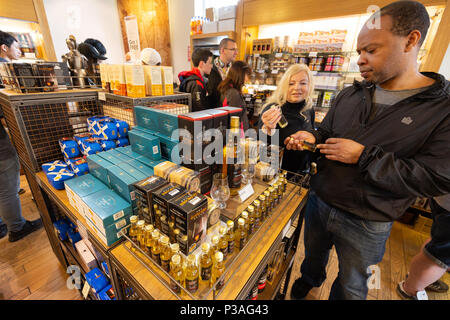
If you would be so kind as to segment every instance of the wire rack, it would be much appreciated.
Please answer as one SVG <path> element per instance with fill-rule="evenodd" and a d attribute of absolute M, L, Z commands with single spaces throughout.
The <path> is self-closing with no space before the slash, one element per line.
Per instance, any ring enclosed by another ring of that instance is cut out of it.
<path fill-rule="evenodd" d="M 158 109 L 165 112 L 176 114 L 183 114 L 191 111 L 191 94 L 176 92 L 172 95 L 160 96 L 150 96 L 143 98 L 134 98 L 108 93 L 100 94 L 101 98 L 99 98 L 102 104 L 104 112 L 104 115 L 116 118 L 128 122 L 130 126 L 135 126 L 136 124 L 134 113 L 134 106 L 146 106 Z"/>
<path fill-rule="evenodd" d="M 102 106 L 98 103 L 96 90 L 72 90 L 63 92 L 7 95 L 0 94 L 0 102 L 10 134 L 20 159 L 34 172 L 40 171 L 43 163 L 63 158 L 58 141 L 62 137 L 71 137 L 76 134 L 88 131 L 87 124 L 87 117 L 103 114 Z"/>

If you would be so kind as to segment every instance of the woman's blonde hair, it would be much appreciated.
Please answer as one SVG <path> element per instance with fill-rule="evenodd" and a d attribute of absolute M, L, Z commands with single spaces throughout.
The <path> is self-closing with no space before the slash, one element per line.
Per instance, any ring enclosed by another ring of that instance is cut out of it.
<path fill-rule="evenodd" d="M 307 74 L 308 82 L 308 92 L 305 98 L 306 103 L 305 106 L 300 113 L 305 117 L 304 112 L 312 108 L 313 101 L 312 100 L 312 96 L 314 89 L 314 80 L 311 72 L 308 66 L 304 64 L 294 64 L 290 66 L 282 77 L 276 89 L 269 98 L 268 98 L 264 107 L 270 104 L 274 103 L 280 106 L 286 103 L 289 84 L 291 77 L 301 72 L 305 72 Z"/>

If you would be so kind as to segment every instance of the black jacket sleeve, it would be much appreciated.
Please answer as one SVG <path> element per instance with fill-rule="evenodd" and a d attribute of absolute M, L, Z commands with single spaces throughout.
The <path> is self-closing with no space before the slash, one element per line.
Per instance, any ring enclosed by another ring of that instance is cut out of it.
<path fill-rule="evenodd" d="M 374 145 L 365 147 L 358 163 L 360 170 L 366 181 L 385 190 L 389 190 L 394 194 L 398 196 L 403 196 L 432 197 L 450 193 L 450 116 L 448 116 L 434 132 L 420 151 L 412 158 L 397 158 L 394 153 L 384 151 L 381 147 Z"/>
<path fill-rule="evenodd" d="M 229 106 L 242 108 L 243 110 L 243 115 L 241 120 L 243 124 L 243 128 L 245 132 L 249 127 L 249 122 L 248 118 L 247 113 L 246 103 L 242 96 L 237 89 L 233 88 L 229 88 L 225 93 L 223 97 L 227 99 L 227 103 Z"/>
<path fill-rule="evenodd" d="M 222 106 L 220 102 L 220 94 L 218 90 L 217 89 L 218 86 L 222 80 L 222 78 L 220 74 L 217 70 L 215 66 L 212 69 L 207 81 L 206 88 L 208 92 L 208 104 L 209 108 L 213 108 L 220 107 Z"/>
<path fill-rule="evenodd" d="M 194 80 L 190 80 L 186 85 L 186 92 L 190 93 L 192 98 L 192 111 L 199 111 L 203 110 L 208 109 L 208 103 L 206 95 L 206 90 L 202 89 L 200 85 L 198 85 L 195 79 Z"/>

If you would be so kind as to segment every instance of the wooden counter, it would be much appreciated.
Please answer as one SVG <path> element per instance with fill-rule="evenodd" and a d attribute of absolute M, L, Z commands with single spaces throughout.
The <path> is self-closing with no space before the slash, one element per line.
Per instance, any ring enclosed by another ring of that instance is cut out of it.
<path fill-rule="evenodd" d="M 306 203 L 307 190 L 302 189 L 300 194 L 300 187 L 288 184 L 288 190 L 281 202 L 275 209 L 271 216 L 265 220 L 263 224 L 255 234 L 253 234 L 243 251 L 238 254 L 235 261 L 231 262 L 229 267 L 227 266 L 225 280 L 225 286 L 216 298 L 228 300 L 243 299 L 242 295 L 245 287 L 253 284 L 249 281 L 261 268 L 261 261 L 265 263 L 270 258 L 273 248 L 280 243 L 283 237 L 283 231 L 290 221 Z M 120 269 L 133 279 L 148 295 L 157 300 L 165 300 L 178 299 L 170 291 L 147 268 L 152 268 L 153 272 L 158 272 L 157 268 L 149 262 L 148 266 L 137 259 L 134 254 L 130 252 L 131 243 L 125 241 L 110 251 L 111 259 L 120 265 Z M 182 294 L 182 299 L 190 299 L 187 295 Z M 213 295 L 210 293 L 207 299 L 213 299 Z M 146 259 L 137 254 L 144 261 Z"/>

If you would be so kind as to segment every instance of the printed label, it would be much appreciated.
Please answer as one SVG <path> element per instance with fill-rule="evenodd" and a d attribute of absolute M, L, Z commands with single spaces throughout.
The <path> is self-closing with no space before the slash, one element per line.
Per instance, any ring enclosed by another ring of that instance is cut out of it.
<path fill-rule="evenodd" d="M 153 154 L 157 154 L 158 152 L 158 146 L 153 146 Z"/>
<path fill-rule="evenodd" d="M 117 230 L 121 229 L 122 228 L 126 225 L 126 219 L 124 219 L 120 221 L 115 224 Z"/>
<path fill-rule="evenodd" d="M 185 282 L 186 288 L 189 292 L 194 293 L 198 290 L 198 286 L 199 282 L 198 276 L 197 278 L 192 280 L 187 280 L 186 278 Z"/>
<path fill-rule="evenodd" d="M 233 240 L 231 241 L 229 241 L 228 244 L 228 251 L 229 253 L 233 253 L 234 249 L 235 241 Z"/>
<path fill-rule="evenodd" d="M 181 289 L 180 285 L 176 282 L 172 280 L 170 280 L 170 282 L 169 286 L 171 290 L 177 294 L 180 294 L 181 293 Z"/>
<path fill-rule="evenodd" d="M 124 216 L 124 212 L 122 209 L 121 211 L 113 215 L 113 217 L 114 221 L 115 221 L 123 217 Z"/>
<path fill-rule="evenodd" d="M 211 276 L 212 266 L 211 266 L 204 268 L 202 266 L 201 271 L 201 276 L 202 280 L 207 281 L 205 280 L 210 280 L 211 278 Z"/>
<path fill-rule="evenodd" d="M 170 197 L 171 196 L 173 196 L 177 194 L 178 192 L 179 194 L 179 190 L 177 189 L 175 189 L 169 192 Z"/>
<path fill-rule="evenodd" d="M 198 197 L 193 198 L 191 201 L 189 201 L 190 204 L 195 205 L 200 201 L 202 200 Z"/>

